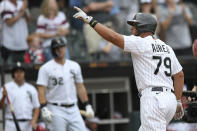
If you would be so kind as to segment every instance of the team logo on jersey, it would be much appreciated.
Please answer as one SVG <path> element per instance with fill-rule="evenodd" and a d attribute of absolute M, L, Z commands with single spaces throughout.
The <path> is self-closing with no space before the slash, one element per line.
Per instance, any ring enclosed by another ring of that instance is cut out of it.
<path fill-rule="evenodd" d="M 26 93 L 27 93 L 29 98 L 31 102 L 31 104 L 33 100 L 31 99 L 33 99 L 32 96 L 31 92 L 30 91 L 26 91 Z"/>
<path fill-rule="evenodd" d="M 71 77 L 73 77 L 75 80 L 75 71 L 72 69 L 70 69 Z"/>

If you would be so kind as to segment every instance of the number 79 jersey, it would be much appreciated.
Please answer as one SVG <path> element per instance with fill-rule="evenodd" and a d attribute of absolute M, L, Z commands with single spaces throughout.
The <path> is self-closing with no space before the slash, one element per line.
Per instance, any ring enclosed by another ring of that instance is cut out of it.
<path fill-rule="evenodd" d="M 160 86 L 168 88 L 173 89 L 173 82 L 171 76 L 181 71 L 182 67 L 178 61 L 174 52 L 170 46 L 165 44 L 164 42 L 158 39 L 154 39 L 152 36 L 148 36 L 144 38 L 138 36 L 134 36 L 133 35 L 129 36 L 124 36 L 124 51 L 129 52 L 131 53 L 133 64 L 136 82 L 139 92 L 145 88 Z"/>

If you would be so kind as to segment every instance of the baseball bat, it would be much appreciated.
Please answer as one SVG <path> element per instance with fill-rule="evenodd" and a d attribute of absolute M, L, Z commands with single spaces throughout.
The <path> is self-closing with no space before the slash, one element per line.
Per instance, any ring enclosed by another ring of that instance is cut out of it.
<path fill-rule="evenodd" d="M 21 131 L 20 127 L 19 126 L 18 122 L 16 118 L 12 104 L 11 104 L 8 96 L 7 94 L 6 98 L 8 102 L 9 107 L 13 118 L 13 120 L 15 124 L 17 131 Z M 3 89 L 6 90 L 5 86 L 3 86 Z"/>
<path fill-rule="evenodd" d="M 80 114 L 83 116 L 87 117 L 88 118 L 92 118 L 93 117 L 92 114 L 86 114 L 86 111 L 84 110 L 80 110 Z"/>

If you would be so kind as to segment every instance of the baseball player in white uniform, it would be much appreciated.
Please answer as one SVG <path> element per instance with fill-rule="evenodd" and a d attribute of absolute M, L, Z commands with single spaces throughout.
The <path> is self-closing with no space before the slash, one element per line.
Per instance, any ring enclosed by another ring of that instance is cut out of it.
<path fill-rule="evenodd" d="M 5 105 L 5 131 L 17 131 L 17 130 L 14 123 L 6 97 L 8 95 L 9 100 L 13 107 L 17 121 L 18 121 L 21 131 L 32 131 L 32 126 L 35 130 L 36 129 L 37 121 L 39 115 L 39 111 L 40 103 L 39 105 L 38 95 L 35 87 L 25 81 L 24 77 L 25 73 L 25 71 L 24 67 L 21 66 L 21 63 L 16 63 L 18 64 L 14 67 L 12 72 L 13 74 L 14 81 L 9 82 L 5 84 L 5 89 L 7 90 L 3 90 L 3 88 L 1 88 L 0 99 L 0 106 L 2 109 Z"/>
<path fill-rule="evenodd" d="M 51 131 L 86 131 L 85 125 L 80 113 L 79 109 L 77 105 L 77 94 L 82 102 L 84 103 L 86 111 L 86 115 L 90 117 L 94 117 L 94 112 L 91 105 L 88 102 L 88 98 L 85 87 L 83 83 L 83 77 L 82 79 L 81 69 L 79 64 L 71 60 L 65 59 L 65 50 L 66 46 L 65 42 L 61 39 L 53 39 L 51 44 L 51 48 L 54 59 L 51 60 L 43 65 L 40 69 L 38 75 L 37 84 L 38 86 L 39 98 L 41 106 L 41 113 L 42 117 L 47 124 L 47 128 Z"/>
<path fill-rule="evenodd" d="M 94 18 L 85 14 L 80 8 L 74 7 L 78 12 L 74 16 L 75 18 L 82 19 L 86 23 L 87 23 L 99 34 L 104 38 L 109 41 L 121 48 L 125 51 L 130 52 L 132 57 L 135 76 L 138 90 L 141 96 L 140 101 L 141 126 L 139 131 L 166 131 L 166 126 L 174 116 L 175 119 L 181 119 L 184 114 L 181 101 L 182 92 L 184 80 L 184 76 L 181 65 L 179 63 L 171 47 L 167 45 L 159 39 L 155 39 L 153 35 L 154 35 L 157 25 L 157 20 L 153 16 L 149 14 L 137 13 L 131 21 L 127 21 L 128 24 L 132 26 L 131 30 L 133 35 L 129 36 L 125 36 L 117 33 L 94 20 Z M 174 86 L 171 78 L 172 76 L 174 79 Z"/>

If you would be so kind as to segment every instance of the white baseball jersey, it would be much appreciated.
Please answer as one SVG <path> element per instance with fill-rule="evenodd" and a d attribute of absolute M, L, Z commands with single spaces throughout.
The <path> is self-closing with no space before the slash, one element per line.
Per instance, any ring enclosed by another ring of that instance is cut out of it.
<path fill-rule="evenodd" d="M 134 70 L 136 81 L 136 82 L 139 92 L 144 89 L 149 87 L 153 87 L 160 86 L 168 88 L 173 89 L 173 82 L 171 78 L 171 76 L 181 71 L 182 67 L 179 63 L 171 47 L 165 44 L 165 43 L 158 39 L 153 39 L 153 37 L 152 36 L 148 36 L 144 38 L 138 37 L 140 36 L 136 36 L 130 35 L 132 36 L 124 36 L 124 49 L 126 52 L 130 52 L 132 57 Z"/>
<path fill-rule="evenodd" d="M 5 0 L 1 2 L 0 7 L 0 13 L 2 20 L 2 42 L 3 46 L 11 50 L 17 50 L 15 51 L 21 50 L 25 50 L 29 47 L 28 46 L 26 42 L 26 39 L 28 35 L 28 29 L 26 20 L 24 17 L 20 18 L 17 22 L 16 21 L 13 25 L 9 26 L 6 24 L 5 20 L 8 19 L 12 18 L 18 15 L 23 4 L 23 1 L 17 1 L 17 5 L 16 6 L 8 0 Z"/>
<path fill-rule="evenodd" d="M 62 12 L 58 12 L 57 16 L 53 19 L 46 18 L 44 15 L 40 15 L 38 18 L 37 25 L 37 31 L 35 32 L 40 33 L 53 34 L 57 34 L 56 33 L 58 29 L 58 28 L 62 27 L 60 28 L 65 28 L 65 29 L 69 28 L 69 24 L 64 13 Z M 52 38 L 48 39 L 45 39 L 43 43 L 43 47 L 47 47 L 50 46 Z M 64 36 L 63 38 L 65 39 Z"/>
<path fill-rule="evenodd" d="M 55 60 L 53 59 L 43 65 L 40 69 L 38 74 L 37 85 L 41 85 L 46 87 L 46 96 L 47 102 L 52 103 L 57 103 L 72 104 L 77 102 L 77 96 L 76 87 L 75 83 L 83 83 L 83 77 L 82 79 L 81 69 L 78 63 L 75 62 L 71 60 L 66 59 L 66 61 L 64 65 L 61 65 L 55 62 Z"/>
<path fill-rule="evenodd" d="M 39 105 L 38 95 L 36 89 L 31 85 L 25 82 L 24 84 L 20 86 L 18 85 L 13 81 L 10 82 L 6 84 L 5 85 L 8 95 L 10 102 L 12 105 L 14 109 L 15 114 L 17 119 L 30 119 L 31 121 L 33 113 L 33 109 L 38 108 L 39 108 L 40 104 Z M 7 103 L 7 99 L 5 102 L 6 106 L 5 111 L 6 111 L 5 116 L 5 118 L 9 119 L 13 119 L 13 118 L 10 111 L 9 106 Z M 2 89 L 1 87 L 0 100 L 2 97 L 3 87 Z"/>

